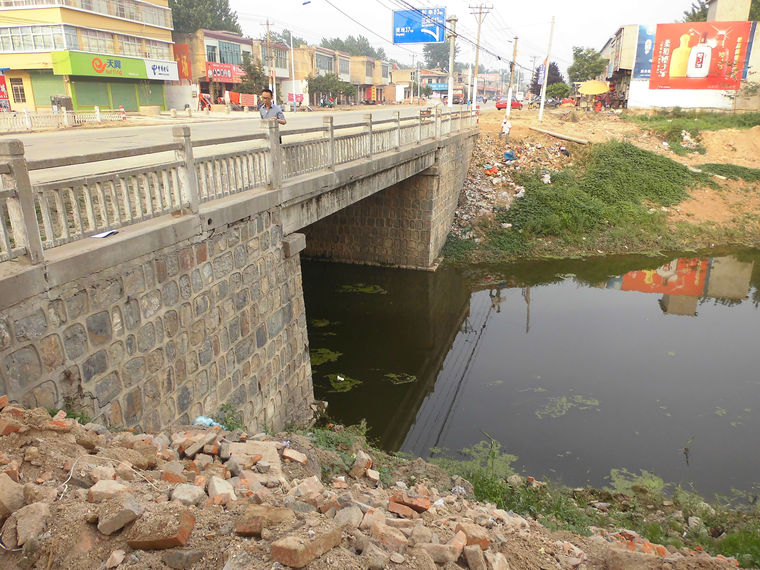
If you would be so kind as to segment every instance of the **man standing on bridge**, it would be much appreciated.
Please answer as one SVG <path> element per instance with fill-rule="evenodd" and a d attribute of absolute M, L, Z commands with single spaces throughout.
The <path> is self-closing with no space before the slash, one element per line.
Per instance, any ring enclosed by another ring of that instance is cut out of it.
<path fill-rule="evenodd" d="M 280 125 L 285 125 L 286 121 L 281 107 L 273 103 L 273 94 L 272 90 L 266 88 L 261 91 L 261 102 L 258 108 L 262 119 L 276 119 Z"/>

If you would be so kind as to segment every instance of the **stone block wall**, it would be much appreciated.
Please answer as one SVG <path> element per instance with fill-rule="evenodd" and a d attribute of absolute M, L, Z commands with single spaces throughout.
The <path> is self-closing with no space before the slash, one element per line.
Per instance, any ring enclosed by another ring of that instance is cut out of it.
<path fill-rule="evenodd" d="M 279 428 L 307 417 L 313 397 L 299 255 L 285 257 L 279 209 L 274 209 L 51 289 L 5 309 L 0 316 L 0 391 L 27 406 L 61 407 L 83 411 L 105 424 L 154 430 L 173 423 L 189 423 L 198 415 L 214 415 L 225 402 L 241 412 L 248 429 Z"/>
<path fill-rule="evenodd" d="M 437 150 L 435 166 L 349 206 L 303 229 L 306 236 L 306 255 L 313 258 L 325 258 L 335 261 L 412 268 L 429 268 L 433 266 L 446 240 L 454 215 L 467 170 L 463 165 L 469 164 L 476 134 L 465 134 L 450 138 Z"/>

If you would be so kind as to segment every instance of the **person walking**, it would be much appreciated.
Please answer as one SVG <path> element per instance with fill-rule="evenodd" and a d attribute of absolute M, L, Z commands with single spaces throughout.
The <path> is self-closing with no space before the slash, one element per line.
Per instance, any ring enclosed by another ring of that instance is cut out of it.
<path fill-rule="evenodd" d="M 261 101 L 258 108 L 262 119 L 275 119 L 281 125 L 285 125 L 286 123 L 285 117 L 281 107 L 273 102 L 273 94 L 272 90 L 266 88 L 262 90 L 260 97 Z"/>
<path fill-rule="evenodd" d="M 499 140 L 503 134 L 505 137 L 505 143 L 509 143 L 510 132 L 512 127 L 511 123 L 508 118 L 505 117 L 502 123 L 501 131 L 499 133 Z"/>

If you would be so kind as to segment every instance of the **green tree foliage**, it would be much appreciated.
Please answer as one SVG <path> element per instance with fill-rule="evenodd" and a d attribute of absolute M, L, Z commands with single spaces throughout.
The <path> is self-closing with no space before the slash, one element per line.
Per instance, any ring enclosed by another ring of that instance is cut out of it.
<path fill-rule="evenodd" d="M 546 96 L 549 97 L 560 99 L 567 97 L 569 94 L 571 89 L 569 85 L 563 82 L 559 82 L 547 86 Z"/>
<path fill-rule="evenodd" d="M 290 46 L 291 37 L 292 35 L 292 44 L 294 48 L 300 47 L 302 45 L 308 45 L 309 43 L 306 39 L 292 34 L 288 29 L 283 29 L 282 33 L 275 32 L 270 30 L 270 41 L 287 45 Z M 262 41 L 266 41 L 266 31 L 261 37 Z"/>
<path fill-rule="evenodd" d="M 169 6 L 172 12 L 174 31 L 180 33 L 193 33 L 199 29 L 222 30 L 243 34 L 238 21 L 237 13 L 230 8 L 228 0 L 169 0 Z"/>
<path fill-rule="evenodd" d="M 250 56 L 245 55 L 242 67 L 245 72 L 245 76 L 242 82 L 237 86 L 235 90 L 244 93 L 250 93 L 259 94 L 261 90 L 268 86 L 268 79 L 263 70 L 261 63 L 257 60 L 251 58 Z"/>
<path fill-rule="evenodd" d="M 444 71 L 448 71 L 449 67 L 450 51 L 449 43 L 446 42 L 441 44 L 425 44 L 423 51 L 425 66 L 430 69 L 439 68 Z M 459 51 L 459 46 L 455 45 L 455 62 L 456 60 L 456 55 Z"/>
<path fill-rule="evenodd" d="M 326 97 L 339 95 L 343 95 L 348 97 L 356 95 L 356 86 L 341 80 L 337 74 L 324 74 L 326 75 L 311 76 L 307 78 L 309 95 L 312 101 L 317 100 L 324 96 Z"/>
<path fill-rule="evenodd" d="M 421 93 L 422 97 L 430 97 L 434 91 L 431 86 L 427 84 L 423 84 L 421 87 Z M 412 85 L 412 96 L 415 97 L 418 95 L 418 91 L 420 88 L 417 82 L 413 80 Z"/>
<path fill-rule="evenodd" d="M 692 2 L 691 7 L 683 12 L 683 22 L 698 22 L 707 20 L 707 15 L 709 2 L 706 0 L 697 0 L 696 2 Z"/>
<path fill-rule="evenodd" d="M 601 74 L 605 69 L 607 65 L 607 61 L 600 55 L 598 51 L 592 48 L 573 47 L 573 63 L 568 69 L 568 75 L 571 82 L 582 82 L 593 78 Z"/>
<path fill-rule="evenodd" d="M 559 83 L 565 83 L 565 79 L 559 69 L 558 65 L 554 62 L 550 62 L 547 77 L 547 97 L 549 86 Z M 541 87 L 539 84 L 539 67 L 533 72 L 533 76 L 529 91 L 536 95 L 540 95 Z"/>
<path fill-rule="evenodd" d="M 383 48 L 373 48 L 366 37 L 360 35 L 356 37 L 349 35 L 345 40 L 338 38 L 322 38 L 320 46 L 325 48 L 342 51 L 354 56 L 366 56 L 383 60 L 387 57 Z"/>
<path fill-rule="evenodd" d="M 749 20 L 752 21 L 760 21 L 760 0 L 752 0 L 750 9 Z"/>

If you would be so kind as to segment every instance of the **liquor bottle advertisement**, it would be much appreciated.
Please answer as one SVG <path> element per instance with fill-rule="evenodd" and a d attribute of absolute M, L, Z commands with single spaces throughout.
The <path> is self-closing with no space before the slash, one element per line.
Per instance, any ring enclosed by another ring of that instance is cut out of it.
<path fill-rule="evenodd" d="M 751 39 L 752 23 L 747 21 L 733 22 L 694 22 L 671 24 L 658 24 L 655 38 L 649 87 L 653 89 L 705 89 L 738 90 L 742 79 L 748 47 Z"/>

